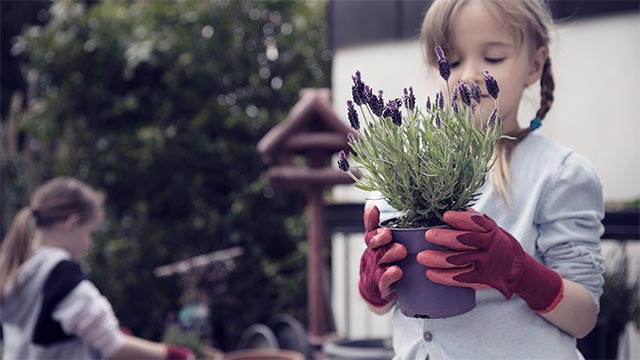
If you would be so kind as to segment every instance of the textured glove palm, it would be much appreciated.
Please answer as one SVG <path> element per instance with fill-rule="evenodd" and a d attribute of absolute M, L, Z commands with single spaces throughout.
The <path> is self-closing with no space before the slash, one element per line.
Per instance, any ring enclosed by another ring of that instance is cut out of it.
<path fill-rule="evenodd" d="M 444 214 L 444 221 L 454 229 L 430 229 L 425 236 L 428 242 L 449 248 L 454 251 L 425 250 L 417 255 L 418 262 L 428 267 L 426 275 L 432 281 L 447 285 L 471 287 L 478 289 L 490 287 L 500 291 L 508 300 L 515 293 L 525 300 L 531 309 L 543 313 L 553 310 L 562 298 L 563 290 L 563 281 L 559 275 L 524 252 L 519 242 L 487 216 L 471 211 L 463 212 L 449 211 Z"/>
<path fill-rule="evenodd" d="M 406 257 L 407 251 L 403 245 L 391 242 L 392 238 L 389 228 L 380 228 L 378 225 L 380 212 L 376 206 L 371 206 L 366 210 L 364 215 L 365 235 L 365 242 L 367 246 L 361 258 L 360 267 L 360 272 L 359 291 L 364 300 L 372 306 L 379 308 L 386 306 L 395 299 L 396 293 L 392 286 L 396 282 L 402 277 L 402 270 L 396 265 L 391 264 Z"/>

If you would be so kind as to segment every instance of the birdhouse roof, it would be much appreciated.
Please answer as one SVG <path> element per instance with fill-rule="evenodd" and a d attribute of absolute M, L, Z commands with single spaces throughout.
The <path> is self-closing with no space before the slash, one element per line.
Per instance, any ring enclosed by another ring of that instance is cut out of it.
<path fill-rule="evenodd" d="M 335 151 L 346 147 L 347 141 L 347 134 L 353 130 L 337 116 L 331 106 L 330 90 L 325 88 L 308 88 L 300 91 L 300 99 L 293 107 L 283 121 L 271 129 L 258 143 L 258 151 L 265 162 L 270 163 L 281 153 L 292 152 L 292 149 L 299 150 L 310 150 L 319 148 Z"/>

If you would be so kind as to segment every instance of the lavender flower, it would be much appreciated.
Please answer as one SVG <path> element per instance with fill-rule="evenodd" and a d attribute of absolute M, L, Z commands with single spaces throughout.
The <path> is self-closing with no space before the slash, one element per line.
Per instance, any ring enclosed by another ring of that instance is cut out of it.
<path fill-rule="evenodd" d="M 438 62 L 439 72 L 442 78 L 446 81 L 449 79 L 451 72 L 449 61 L 447 57 L 445 56 L 444 52 L 440 46 L 435 46 L 434 50 L 438 58 Z"/>
<path fill-rule="evenodd" d="M 384 108 L 384 103 L 382 97 L 382 90 L 379 91 L 379 96 L 378 96 L 371 94 L 368 98 L 368 104 L 370 108 L 374 115 L 379 116 L 381 116 Z"/>
<path fill-rule="evenodd" d="M 439 95 L 438 99 L 437 100 L 437 105 L 440 109 L 444 109 L 444 97 L 442 92 L 440 90 L 437 95 L 437 96 Z"/>
<path fill-rule="evenodd" d="M 479 99 L 487 94 L 483 84 L 461 81 L 454 77 L 451 84 L 447 83 L 452 74 L 449 62 L 441 48 L 436 47 L 442 77 L 446 80 L 445 90 L 437 92 L 434 99 L 426 97 L 426 112 L 417 103 L 412 87 L 405 88 L 399 97 L 390 97 L 383 99 L 383 93 L 363 83 L 360 72 L 354 73 L 352 86 L 353 99 L 347 101 L 347 114 L 352 127 L 359 130 L 352 130 L 346 134 L 348 147 L 337 154 L 337 164 L 355 183 L 358 188 L 367 191 L 382 190 L 389 204 L 403 213 L 395 223 L 397 227 L 415 227 L 433 223 L 443 219 L 444 210 L 462 210 L 478 198 L 477 191 L 492 164 L 493 149 L 502 131 L 502 123 L 496 108 L 488 119 L 483 112 L 481 125 L 475 122 L 476 113 L 469 110 L 478 108 Z M 433 187 L 432 181 L 421 181 L 420 176 L 424 174 L 432 175 L 441 186 Z M 460 176 L 459 171 L 448 171 L 452 168 L 474 170 L 464 172 L 464 176 Z M 354 167 L 362 171 L 350 170 L 351 159 L 357 163 Z M 461 156 L 450 154 L 464 152 Z M 495 107 L 499 104 L 496 98 Z M 447 97 L 442 94 L 446 91 Z"/>
<path fill-rule="evenodd" d="M 346 158 L 346 154 L 345 154 L 344 150 L 341 150 L 338 155 L 338 165 L 339 169 L 345 172 L 347 172 L 349 169 L 349 164 Z"/>
<path fill-rule="evenodd" d="M 491 113 L 489 117 L 488 124 L 489 127 L 494 126 L 494 125 L 498 119 L 499 122 L 499 117 L 497 111 L 499 109 L 495 108 L 494 108 Z"/>
<path fill-rule="evenodd" d="M 386 117 L 391 117 L 393 123 L 398 126 L 401 126 L 402 122 L 402 117 L 401 112 L 399 108 L 399 104 L 401 104 L 401 103 L 400 99 L 393 99 L 388 102 L 387 106 L 384 110 L 383 113 L 383 117 L 388 118 Z"/>
<path fill-rule="evenodd" d="M 352 95 L 354 103 L 358 105 L 367 104 L 367 95 L 365 89 L 365 85 L 362 81 L 360 71 L 356 71 L 356 75 L 351 77 L 354 83 L 352 87 Z"/>
<path fill-rule="evenodd" d="M 494 77 L 490 75 L 488 71 L 484 70 L 482 73 L 488 93 L 492 98 L 497 100 L 498 96 L 499 89 L 498 84 Z"/>
<path fill-rule="evenodd" d="M 373 89 L 367 85 L 365 83 L 364 89 L 364 93 L 365 97 L 367 100 L 368 102 L 368 98 L 369 100 L 372 95 L 373 97 Z"/>
<path fill-rule="evenodd" d="M 358 114 L 354 107 L 354 105 L 352 101 L 351 100 L 347 100 L 348 118 L 350 122 L 351 127 L 355 129 L 355 130 L 359 130 L 360 126 Z"/>
<path fill-rule="evenodd" d="M 480 104 L 482 95 L 481 94 L 481 90 L 477 83 L 473 80 L 469 82 L 470 87 L 473 98 L 476 102 L 476 103 Z"/>
<path fill-rule="evenodd" d="M 404 90 L 404 103 L 407 108 L 411 110 L 415 109 L 415 101 L 416 99 L 413 93 L 413 91 L 412 87 L 410 87 L 408 92 L 406 88 Z"/>
<path fill-rule="evenodd" d="M 466 106 L 471 106 L 471 91 L 467 85 L 466 83 L 465 83 L 461 80 L 459 80 L 456 87 L 462 101 Z"/>

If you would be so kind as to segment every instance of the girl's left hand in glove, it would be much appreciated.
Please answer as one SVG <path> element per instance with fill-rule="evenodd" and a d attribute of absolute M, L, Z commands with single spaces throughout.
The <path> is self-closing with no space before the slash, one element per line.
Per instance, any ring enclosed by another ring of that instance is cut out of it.
<path fill-rule="evenodd" d="M 427 266 L 426 276 L 432 281 L 446 285 L 470 287 L 477 289 L 490 287 L 499 291 L 509 300 L 515 292 L 536 312 L 545 313 L 554 309 L 563 297 L 563 281 L 559 274 L 548 268 L 525 252 L 517 240 L 487 216 L 473 211 L 447 211 L 444 215 L 444 220 L 453 229 L 430 229 L 425 236 L 427 241 L 450 249 L 453 251 L 424 250 L 417 255 L 417 261 L 421 264 Z"/>

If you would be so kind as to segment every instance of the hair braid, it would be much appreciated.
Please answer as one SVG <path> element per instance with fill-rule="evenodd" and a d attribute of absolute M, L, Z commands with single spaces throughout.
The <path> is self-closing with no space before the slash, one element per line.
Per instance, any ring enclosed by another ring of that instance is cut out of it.
<path fill-rule="evenodd" d="M 509 171 L 510 158 L 513 150 L 517 144 L 529 135 L 532 131 L 530 127 L 525 127 L 517 132 L 509 135 L 513 136 L 515 140 L 505 139 L 500 139 L 496 145 L 495 152 L 495 171 L 490 176 L 496 187 L 499 195 L 508 205 L 507 198 L 507 191 L 511 186 L 511 177 Z M 543 66 L 540 82 L 541 92 L 541 96 L 540 107 L 535 116 L 542 121 L 550 109 L 554 98 L 553 93 L 555 85 L 551 69 L 551 63 L 548 57 Z"/>
<path fill-rule="evenodd" d="M 536 113 L 536 117 L 542 120 L 550 109 L 554 99 L 553 93 L 555 88 L 555 85 L 551 68 L 551 62 L 549 58 L 547 58 L 542 71 L 540 83 L 541 92 L 541 96 L 540 107 Z"/>

